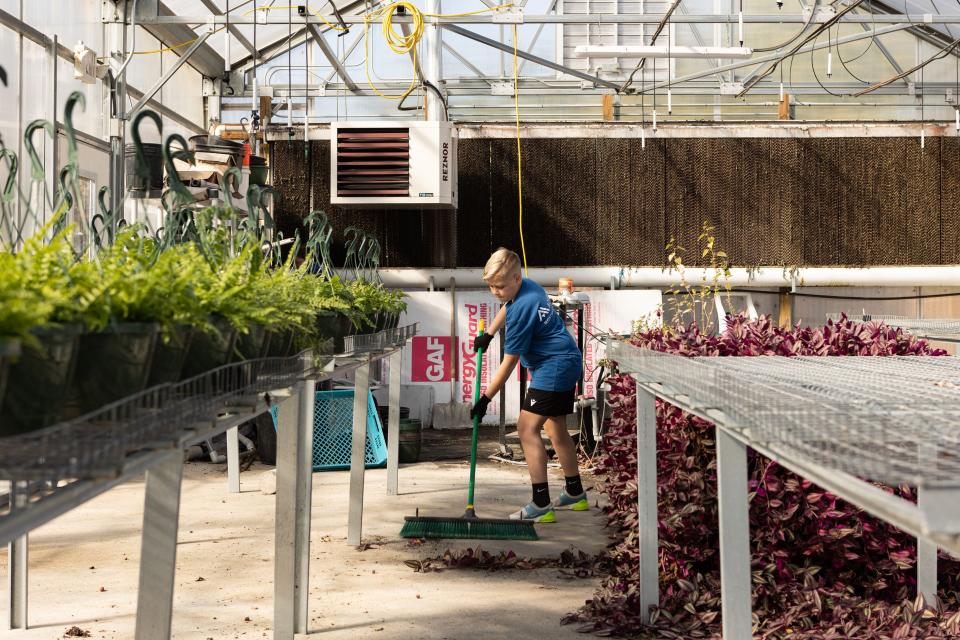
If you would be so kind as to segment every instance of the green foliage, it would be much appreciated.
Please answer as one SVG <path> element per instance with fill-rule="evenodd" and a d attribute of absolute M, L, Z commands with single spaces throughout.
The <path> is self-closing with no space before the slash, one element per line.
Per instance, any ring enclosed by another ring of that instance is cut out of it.
<path fill-rule="evenodd" d="M 111 247 L 101 250 L 95 259 L 78 259 L 67 239 L 72 230 L 66 229 L 46 243 L 47 229 L 27 241 L 19 253 L 0 252 L 0 337 L 28 337 L 32 328 L 54 323 L 82 322 L 92 332 L 116 322 L 150 322 L 159 324 L 166 335 L 178 325 L 185 324 L 213 332 L 212 318 L 220 316 L 244 334 L 257 324 L 277 331 L 294 330 L 308 338 L 316 331 L 315 315 L 324 310 L 346 315 L 360 331 L 372 329 L 380 317 L 401 313 L 406 307 L 403 293 L 387 290 L 382 284 L 361 280 L 345 282 L 336 276 L 325 278 L 310 272 L 310 259 L 295 269 L 291 260 L 272 268 L 262 253 L 260 241 L 242 233 L 233 237 L 214 221 L 223 212 L 210 209 L 198 213 L 196 241 L 164 245 L 133 225 L 120 231 Z"/>

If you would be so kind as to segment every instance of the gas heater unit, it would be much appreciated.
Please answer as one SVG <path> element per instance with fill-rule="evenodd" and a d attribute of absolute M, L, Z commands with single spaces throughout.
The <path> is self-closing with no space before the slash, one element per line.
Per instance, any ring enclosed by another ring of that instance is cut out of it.
<path fill-rule="evenodd" d="M 457 147 L 452 125 L 447 122 L 331 122 L 331 204 L 369 208 L 385 207 L 399 208 L 455 209 L 457 205 Z"/>

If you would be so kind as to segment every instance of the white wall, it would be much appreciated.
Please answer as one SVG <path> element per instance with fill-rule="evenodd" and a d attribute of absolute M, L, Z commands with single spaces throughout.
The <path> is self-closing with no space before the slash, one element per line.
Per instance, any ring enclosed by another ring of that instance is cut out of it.
<path fill-rule="evenodd" d="M 16 151 L 20 159 L 19 183 L 24 194 L 29 193 L 31 184 L 30 163 L 22 143 L 23 131 L 32 120 L 40 118 L 50 120 L 54 119 L 54 93 L 50 55 L 47 50 L 5 27 L 0 28 L 0 63 L 7 72 L 9 87 L 0 87 L 0 101 L 5 107 L 0 114 L 0 133 L 6 146 Z M 101 2 L 93 0 L 0 0 L 0 7 L 48 36 L 56 36 L 61 44 L 71 49 L 81 40 L 101 57 L 106 55 L 106 30 L 101 20 Z M 73 79 L 73 65 L 66 61 L 57 60 L 56 119 L 62 121 L 65 101 L 72 91 L 81 91 L 86 99 L 86 110 L 77 109 L 74 114 L 74 125 L 77 130 L 100 139 L 108 136 L 107 89 L 101 82 L 86 84 Z M 185 64 L 154 98 L 199 125 L 203 124 L 202 82 L 200 74 Z M 133 86 L 146 91 L 178 60 L 175 54 L 167 52 L 135 56 L 128 69 L 127 80 Z M 51 166 L 52 142 L 47 135 L 35 135 L 46 175 L 56 174 Z M 141 28 L 137 28 L 136 47 L 137 51 L 151 51 L 161 48 L 161 44 Z M 192 133 L 179 124 L 164 117 L 164 134 L 178 132 L 188 137 Z M 91 174 L 102 174 L 102 157 L 87 156 Z M 144 141 L 158 141 L 159 137 L 152 126 L 145 126 Z M 0 167 L 0 178 L 5 181 L 6 169 Z M 39 218 L 41 223 L 49 213 L 44 210 Z"/>

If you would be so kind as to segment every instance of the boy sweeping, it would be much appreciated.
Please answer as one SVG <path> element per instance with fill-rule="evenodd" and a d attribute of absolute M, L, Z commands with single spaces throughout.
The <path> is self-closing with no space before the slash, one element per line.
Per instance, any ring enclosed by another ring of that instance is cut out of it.
<path fill-rule="evenodd" d="M 506 325 L 505 356 L 486 391 L 471 410 L 471 416 L 483 417 L 491 400 L 502 388 L 519 361 L 531 372 L 532 379 L 522 404 L 517 426 L 533 489 L 532 501 L 509 517 L 515 519 L 530 519 L 543 523 L 555 522 L 555 508 L 571 508 L 577 511 L 587 510 L 589 506 L 579 473 L 575 445 L 566 428 L 565 417 L 573 411 L 576 386 L 581 374 L 582 355 L 559 314 L 553 309 L 546 293 L 540 285 L 522 276 L 519 257 L 512 251 L 501 248 L 492 254 L 483 270 L 483 279 L 503 306 L 485 334 L 474 339 L 474 350 L 486 349 L 499 330 Z M 551 504 L 547 478 L 547 454 L 540 434 L 544 425 L 562 466 L 566 483 L 559 497 Z"/>

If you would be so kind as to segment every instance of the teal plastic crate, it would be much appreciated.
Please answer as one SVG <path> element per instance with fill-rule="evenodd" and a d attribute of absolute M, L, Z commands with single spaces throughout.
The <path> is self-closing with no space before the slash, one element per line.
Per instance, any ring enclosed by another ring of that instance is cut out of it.
<path fill-rule="evenodd" d="M 354 389 L 349 389 L 316 392 L 314 413 L 313 450 L 313 471 L 341 470 L 349 469 L 351 456 Z M 365 468 L 378 468 L 386 465 L 387 451 L 381 424 L 372 392 L 368 392 L 367 434 L 365 452 Z M 278 407 L 273 407 L 271 411 L 275 429 L 277 425 Z"/>

